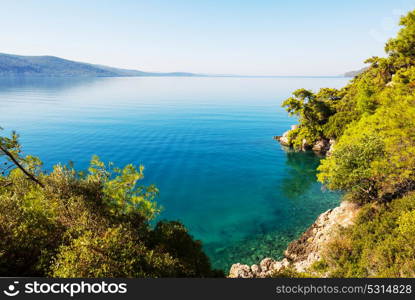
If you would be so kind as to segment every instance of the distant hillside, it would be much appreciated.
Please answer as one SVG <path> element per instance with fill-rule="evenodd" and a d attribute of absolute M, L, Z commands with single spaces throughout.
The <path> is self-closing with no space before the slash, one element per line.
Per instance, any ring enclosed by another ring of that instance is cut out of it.
<path fill-rule="evenodd" d="M 366 67 L 360 69 L 359 70 L 351 71 L 344 73 L 344 77 L 354 77 L 360 74 L 366 70 L 368 68 Z"/>
<path fill-rule="evenodd" d="M 36 76 L 63 77 L 108 77 L 131 76 L 203 76 L 197 74 L 180 72 L 164 73 L 146 72 L 135 70 L 122 69 L 73 61 L 51 56 L 25 56 L 5 54 L 0 54 L 0 76 L 23 76 L 21 75 Z"/>

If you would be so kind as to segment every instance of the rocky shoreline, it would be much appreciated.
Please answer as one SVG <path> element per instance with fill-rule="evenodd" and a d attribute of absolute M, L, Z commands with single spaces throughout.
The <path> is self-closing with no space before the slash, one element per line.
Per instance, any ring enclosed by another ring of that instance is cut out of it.
<path fill-rule="evenodd" d="M 335 140 L 331 139 L 328 139 L 322 138 L 313 143 L 309 143 L 305 138 L 302 142 L 301 149 L 299 150 L 304 151 L 311 150 L 319 154 L 326 155 L 330 155 L 333 150 L 333 148 L 335 144 Z M 274 136 L 274 139 L 278 141 L 282 145 L 286 147 L 290 147 L 291 148 L 293 146 L 289 139 L 289 135 L 291 131 L 298 129 L 298 125 L 292 125 L 290 130 L 284 132 L 282 136 Z"/>
<path fill-rule="evenodd" d="M 326 244 L 340 227 L 346 227 L 352 225 L 359 209 L 357 205 L 351 202 L 343 201 L 338 207 L 329 210 L 321 214 L 311 226 L 296 240 L 290 243 L 284 253 L 284 258 L 279 261 L 269 258 L 263 259 L 259 264 L 255 264 L 251 266 L 239 263 L 233 264 L 229 272 L 229 278 L 262 278 L 269 277 L 273 274 L 289 268 L 297 272 L 306 272 L 310 267 L 314 263 L 321 259 Z M 306 140 L 303 140 L 301 151 L 313 150 L 315 152 L 322 155 L 330 155 L 335 144 L 334 140 L 321 139 L 310 145 Z M 286 131 L 283 135 L 273 137 L 283 146 L 293 148 L 289 138 L 290 131 L 297 129 L 299 125 L 292 125 L 290 130 Z"/>
<path fill-rule="evenodd" d="M 360 207 L 355 204 L 347 201 L 343 201 L 340 206 L 322 213 L 312 225 L 296 240 L 290 243 L 284 254 L 285 258 L 279 261 L 269 258 L 263 259 L 260 263 L 250 266 L 238 263 L 232 265 L 228 277 L 231 278 L 262 278 L 269 277 L 273 274 L 286 268 L 290 268 L 298 272 L 306 272 L 311 265 L 321 259 L 326 244 L 337 231 L 341 227 L 347 227 L 353 224 Z"/>

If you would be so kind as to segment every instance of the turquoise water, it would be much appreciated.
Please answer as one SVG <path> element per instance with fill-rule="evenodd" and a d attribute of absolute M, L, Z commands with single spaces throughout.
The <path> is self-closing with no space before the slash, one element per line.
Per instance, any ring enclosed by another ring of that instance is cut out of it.
<path fill-rule="evenodd" d="M 141 78 L 51 79 L 0 79 L 0 125 L 7 130 L 14 129 L 20 133 L 25 152 L 41 157 L 48 171 L 55 163 L 73 161 L 78 169 L 84 169 L 94 153 L 106 161 L 112 161 L 120 166 L 130 163 L 145 165 L 145 183 L 155 183 L 161 191 L 157 201 L 165 208 L 160 218 L 181 220 L 194 236 L 201 240 L 215 267 L 226 269 L 235 262 L 252 264 L 267 256 L 279 258 L 290 240 L 295 238 L 310 225 L 318 214 L 338 204 L 339 195 L 325 191 L 315 180 L 315 170 L 320 158 L 311 153 L 295 153 L 284 150 L 272 137 L 281 134 L 296 122 L 279 105 L 296 88 L 341 87 L 347 80 L 343 78 Z"/>

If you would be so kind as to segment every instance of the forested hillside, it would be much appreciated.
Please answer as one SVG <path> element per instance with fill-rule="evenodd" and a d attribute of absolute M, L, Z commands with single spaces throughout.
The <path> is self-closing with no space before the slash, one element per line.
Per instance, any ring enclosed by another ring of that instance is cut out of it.
<path fill-rule="evenodd" d="M 15 76 L 31 76 L 54 77 L 119 77 L 142 76 L 149 76 L 156 77 L 160 76 L 177 77 L 202 76 L 197 74 L 181 72 L 162 73 L 150 72 L 146 72 L 135 70 L 123 69 L 105 66 L 74 61 L 69 60 L 53 56 L 25 56 L 0 53 L 0 77 Z"/>
<path fill-rule="evenodd" d="M 363 206 L 356 225 L 340 231 L 328 248 L 323 259 L 314 267 L 318 272 L 327 276 L 361 277 L 372 276 L 402 277 L 415 276 L 415 85 L 415 10 L 402 17 L 400 23 L 402 27 L 397 36 L 389 40 L 385 45 L 386 57 L 372 57 L 365 62 L 371 65 L 342 89 L 332 89 L 324 88 L 316 93 L 303 89 L 297 90 L 283 104 L 290 114 L 298 116 L 300 125 L 288 134 L 289 145 L 297 149 L 304 149 L 304 145 L 312 145 L 320 141 L 330 141 L 334 146 L 319 167 L 318 179 L 332 190 L 341 190 L 346 192 L 344 200 L 355 202 Z"/>

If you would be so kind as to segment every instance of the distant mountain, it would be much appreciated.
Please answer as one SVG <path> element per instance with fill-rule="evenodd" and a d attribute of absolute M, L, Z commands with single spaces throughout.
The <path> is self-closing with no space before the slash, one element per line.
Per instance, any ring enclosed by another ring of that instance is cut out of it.
<path fill-rule="evenodd" d="M 145 72 L 136 70 L 122 69 L 73 61 L 51 56 L 25 56 L 6 54 L 0 53 L 0 76 L 37 76 L 60 77 L 109 77 L 132 76 L 172 76 L 176 77 L 195 76 L 204 76 L 199 74 L 180 72 L 165 73 Z"/>
<path fill-rule="evenodd" d="M 365 67 L 358 70 L 352 71 L 351 71 L 344 73 L 344 77 L 354 77 L 362 73 L 369 68 L 367 67 Z"/>

